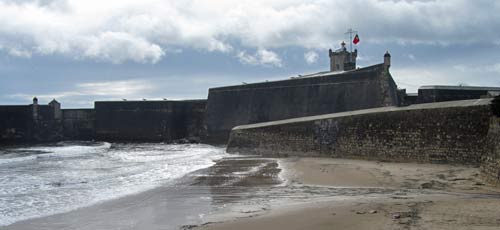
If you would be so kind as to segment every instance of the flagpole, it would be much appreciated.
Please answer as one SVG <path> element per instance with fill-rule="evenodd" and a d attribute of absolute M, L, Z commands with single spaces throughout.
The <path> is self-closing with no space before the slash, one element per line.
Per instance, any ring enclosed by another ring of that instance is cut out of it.
<path fill-rule="evenodd" d="M 347 32 L 344 34 L 349 34 L 350 46 L 350 51 L 352 54 L 352 41 L 353 43 L 352 39 L 352 35 L 353 33 L 357 33 L 359 31 L 356 31 L 351 28 L 349 28 Z"/>
<path fill-rule="evenodd" d="M 355 31 L 351 28 L 349 28 L 347 32 L 344 34 L 349 34 L 350 47 L 351 59 L 350 57 L 352 63 L 352 42 L 353 44 L 352 35 L 353 33 L 357 33 L 359 31 Z"/>
<path fill-rule="evenodd" d="M 349 38 L 350 44 L 350 53 L 352 53 L 352 28 L 350 28 L 349 31 L 350 31 L 349 36 L 350 34 L 350 40 Z"/>

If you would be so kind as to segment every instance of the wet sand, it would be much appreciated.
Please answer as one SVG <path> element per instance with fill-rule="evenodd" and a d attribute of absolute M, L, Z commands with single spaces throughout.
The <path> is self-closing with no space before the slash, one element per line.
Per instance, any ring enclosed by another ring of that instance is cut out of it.
<path fill-rule="evenodd" d="M 195 225 L 205 223 L 204 216 L 214 215 L 216 213 L 231 213 L 225 210 L 242 201 L 261 196 L 258 192 L 260 187 L 270 188 L 271 185 L 276 185 L 281 183 L 278 177 L 279 170 L 275 160 L 244 158 L 229 158 L 219 161 L 215 166 L 189 174 L 172 184 L 165 185 L 161 187 L 137 194 L 78 209 L 70 212 L 17 222 L 11 225 L 0 227 L 0 229 L 14 229 L 18 230 L 41 229 L 70 229 L 74 230 L 115 229 L 144 229 L 148 230 L 159 229 L 165 230 L 178 229 L 186 225 Z M 244 216 L 248 212 L 262 207 L 248 205 L 240 215 Z"/>
<path fill-rule="evenodd" d="M 353 189 L 384 187 L 389 190 L 374 190 L 370 195 L 353 193 L 338 199 L 323 199 L 318 201 L 300 202 L 290 205 L 278 205 L 260 213 L 244 218 L 230 219 L 217 223 L 205 224 L 197 229 L 216 229 L 220 230 L 229 229 L 257 229 L 261 230 L 270 229 L 348 229 L 465 229 L 500 229 L 500 189 L 485 185 L 478 176 L 478 169 L 471 167 L 425 164 L 403 164 L 320 158 L 302 158 L 300 159 L 281 159 L 281 165 L 286 169 L 284 174 L 290 186 L 315 186 L 346 187 Z"/>
<path fill-rule="evenodd" d="M 192 173 L 173 184 L 148 191 L 61 214 L 18 222 L 2 229 L 165 229 L 330 229 L 500 229 L 500 190 L 484 184 L 478 176 L 478 168 L 459 166 L 420 164 L 405 164 L 324 158 L 295 158 L 273 159 L 246 157 L 220 159 L 213 167 Z"/>

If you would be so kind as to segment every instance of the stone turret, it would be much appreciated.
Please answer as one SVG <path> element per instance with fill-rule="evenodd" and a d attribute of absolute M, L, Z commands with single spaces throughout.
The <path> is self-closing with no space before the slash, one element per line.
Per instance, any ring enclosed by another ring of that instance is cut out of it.
<path fill-rule="evenodd" d="M 388 71 L 390 66 L 391 66 L 391 56 L 387 50 L 386 53 L 384 55 L 384 68 L 387 72 Z"/>
<path fill-rule="evenodd" d="M 37 122 L 39 118 L 38 113 L 39 115 L 39 106 L 37 97 L 35 97 L 33 98 L 32 111 L 32 117 L 35 123 L 36 122 Z"/>
<path fill-rule="evenodd" d="M 330 71 L 334 72 L 341 71 L 345 71 L 357 69 L 356 68 L 357 49 L 356 49 L 352 52 L 347 51 L 345 42 L 341 42 L 341 48 L 335 51 L 329 50 L 330 64 Z"/>

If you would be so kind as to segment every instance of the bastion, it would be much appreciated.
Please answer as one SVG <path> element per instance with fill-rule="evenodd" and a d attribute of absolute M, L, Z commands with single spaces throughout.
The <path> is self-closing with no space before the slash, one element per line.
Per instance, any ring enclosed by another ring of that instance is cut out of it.
<path fill-rule="evenodd" d="M 388 64 L 379 64 L 344 72 L 327 72 L 303 76 L 286 80 L 215 88 L 209 90 L 205 123 L 207 130 L 206 142 L 211 143 L 226 143 L 231 129 L 239 125 L 307 116 L 378 107 L 398 105 L 397 87 L 389 72 Z"/>
<path fill-rule="evenodd" d="M 476 99 L 472 100 L 432 103 L 412 105 L 407 107 L 388 107 L 329 114 L 238 126 L 232 130 L 227 149 L 229 153 L 256 154 L 269 157 L 306 156 L 312 156 L 405 162 L 460 164 L 480 166 L 484 177 L 489 181 L 496 184 L 500 184 L 500 119 L 492 113 L 491 99 Z"/>

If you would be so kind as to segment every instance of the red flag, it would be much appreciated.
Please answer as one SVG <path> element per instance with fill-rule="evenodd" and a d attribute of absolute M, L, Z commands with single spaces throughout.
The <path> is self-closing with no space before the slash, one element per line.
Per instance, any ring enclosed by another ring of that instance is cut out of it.
<path fill-rule="evenodd" d="M 358 34 L 356 34 L 353 40 L 353 42 L 355 45 L 360 42 L 360 40 Z"/>

